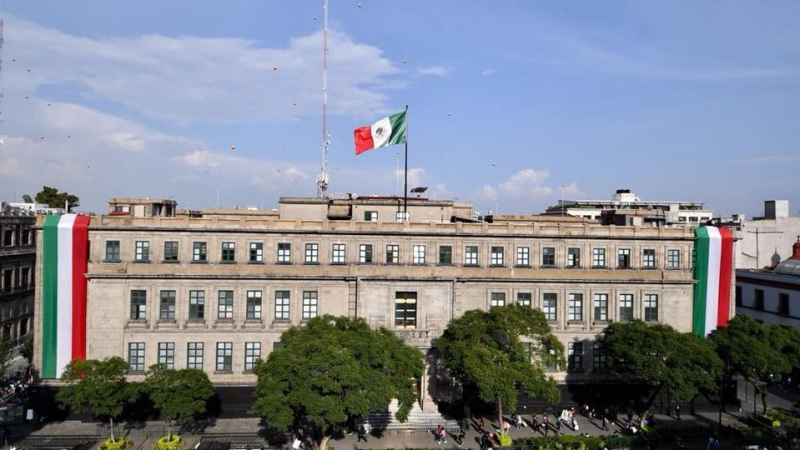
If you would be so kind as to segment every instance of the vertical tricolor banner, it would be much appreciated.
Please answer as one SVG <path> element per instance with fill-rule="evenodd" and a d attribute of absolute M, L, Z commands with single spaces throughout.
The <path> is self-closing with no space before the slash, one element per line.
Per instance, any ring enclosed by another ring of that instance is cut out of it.
<path fill-rule="evenodd" d="M 88 227 L 91 217 L 72 214 L 59 216 L 46 216 L 43 227 L 42 260 L 42 377 L 46 379 L 59 378 L 67 364 L 74 359 L 86 359 L 86 326 L 87 282 L 85 276 L 88 260 Z"/>
<path fill-rule="evenodd" d="M 696 241 L 695 248 L 696 252 L 694 298 L 693 303 L 693 324 L 692 331 L 700 337 L 704 337 L 718 327 L 725 327 L 730 319 L 730 307 L 731 285 L 733 266 L 733 236 L 730 228 L 705 226 L 695 228 Z"/>

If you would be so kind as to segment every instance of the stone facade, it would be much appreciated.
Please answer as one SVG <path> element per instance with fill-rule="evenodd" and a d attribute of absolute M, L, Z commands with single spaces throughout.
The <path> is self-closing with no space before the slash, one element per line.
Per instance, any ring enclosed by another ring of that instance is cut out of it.
<path fill-rule="evenodd" d="M 34 225 L 36 221 L 35 217 L 22 212 L 14 213 L 0 213 L 0 332 L 17 342 L 23 337 L 31 332 L 34 307 L 34 272 L 36 257 L 36 251 Z"/>

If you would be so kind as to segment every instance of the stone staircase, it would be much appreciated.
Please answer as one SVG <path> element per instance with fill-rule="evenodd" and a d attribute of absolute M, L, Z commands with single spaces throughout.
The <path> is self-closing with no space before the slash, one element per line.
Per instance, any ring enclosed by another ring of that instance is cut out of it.
<path fill-rule="evenodd" d="M 446 418 L 439 413 L 435 405 L 432 401 L 428 402 L 429 407 L 425 410 L 421 409 L 418 403 L 414 404 L 405 423 L 401 423 L 396 419 L 395 414 L 399 407 L 397 400 L 392 400 L 387 411 L 374 412 L 370 414 L 367 421 L 373 430 L 402 431 L 428 431 L 435 430 L 439 424 L 443 426 L 450 432 L 455 433 L 459 426 L 456 420 Z"/>

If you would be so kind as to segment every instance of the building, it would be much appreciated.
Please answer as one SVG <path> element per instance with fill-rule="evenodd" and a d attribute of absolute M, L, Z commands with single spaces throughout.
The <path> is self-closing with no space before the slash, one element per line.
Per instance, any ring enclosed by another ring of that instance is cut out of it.
<path fill-rule="evenodd" d="M 771 268 L 758 270 L 748 269 L 737 269 L 735 297 L 737 314 L 748 315 L 765 324 L 775 324 L 791 326 L 800 329 L 800 237 L 791 247 L 792 255 Z"/>
<path fill-rule="evenodd" d="M 281 198 L 278 211 L 216 210 L 163 216 L 114 213 L 94 216 L 70 216 L 76 230 L 69 236 L 76 253 L 67 253 L 73 263 L 85 261 L 85 267 L 57 267 L 59 279 L 72 279 L 75 286 L 85 285 L 85 294 L 65 298 L 51 282 L 57 234 L 62 228 L 57 218 L 41 218 L 37 230 L 43 237 L 37 267 L 37 315 L 42 331 L 35 347 L 35 363 L 45 378 L 55 378 L 72 357 L 102 358 L 121 355 L 131 364 L 130 380 L 140 380 L 149 366 L 159 362 L 173 368 L 203 368 L 216 385 L 254 385 L 253 363 L 280 345 L 281 332 L 320 314 L 363 317 L 371 326 L 391 329 L 408 342 L 426 352 L 452 319 L 469 310 L 516 303 L 542 309 L 568 352 L 568 367 L 552 368 L 557 380 L 591 380 L 593 370 L 606 364 L 602 351 L 594 348 L 594 340 L 609 322 L 636 319 L 668 324 L 685 333 L 693 329 L 693 273 L 690 260 L 697 230 L 687 227 L 627 226 L 603 225 L 595 221 L 547 216 L 498 216 L 476 223 L 471 206 L 446 200 L 408 198 L 408 221 L 396 222 L 405 209 L 401 198 L 389 197 L 353 197 L 341 199 Z M 731 301 L 722 308 L 725 319 L 734 313 Z M 58 252 L 66 244 L 57 236 Z M 68 311 L 86 311 L 82 317 Z"/>
<path fill-rule="evenodd" d="M 773 267 L 788 256 L 792 245 L 800 234 L 800 215 L 792 217 L 789 213 L 789 200 L 766 200 L 764 204 L 764 217 L 755 217 L 751 220 L 743 221 L 737 227 L 741 240 L 738 244 L 738 250 L 736 254 L 736 267 L 740 269 L 759 269 Z"/>
<path fill-rule="evenodd" d="M 11 339 L 16 343 L 20 343 L 22 338 L 32 332 L 34 305 L 34 294 L 36 250 L 34 226 L 37 218 L 28 210 L 8 206 L 0 210 L 0 329 L 3 337 Z"/>

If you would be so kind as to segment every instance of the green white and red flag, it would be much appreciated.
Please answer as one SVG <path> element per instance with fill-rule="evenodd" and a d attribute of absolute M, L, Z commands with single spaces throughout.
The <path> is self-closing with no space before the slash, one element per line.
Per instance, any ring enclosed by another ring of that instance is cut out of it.
<path fill-rule="evenodd" d="M 357 155 L 369 150 L 380 147 L 405 143 L 407 139 L 407 110 L 387 117 L 380 120 L 369 126 L 362 127 L 355 129 L 354 133 L 355 141 L 355 150 Z"/>
<path fill-rule="evenodd" d="M 695 228 L 696 241 L 695 245 L 696 259 L 694 274 L 695 282 L 693 304 L 693 321 L 692 332 L 701 337 L 705 337 L 715 329 L 726 326 L 731 316 L 731 285 L 733 269 L 733 236 L 730 228 L 705 226 Z"/>

